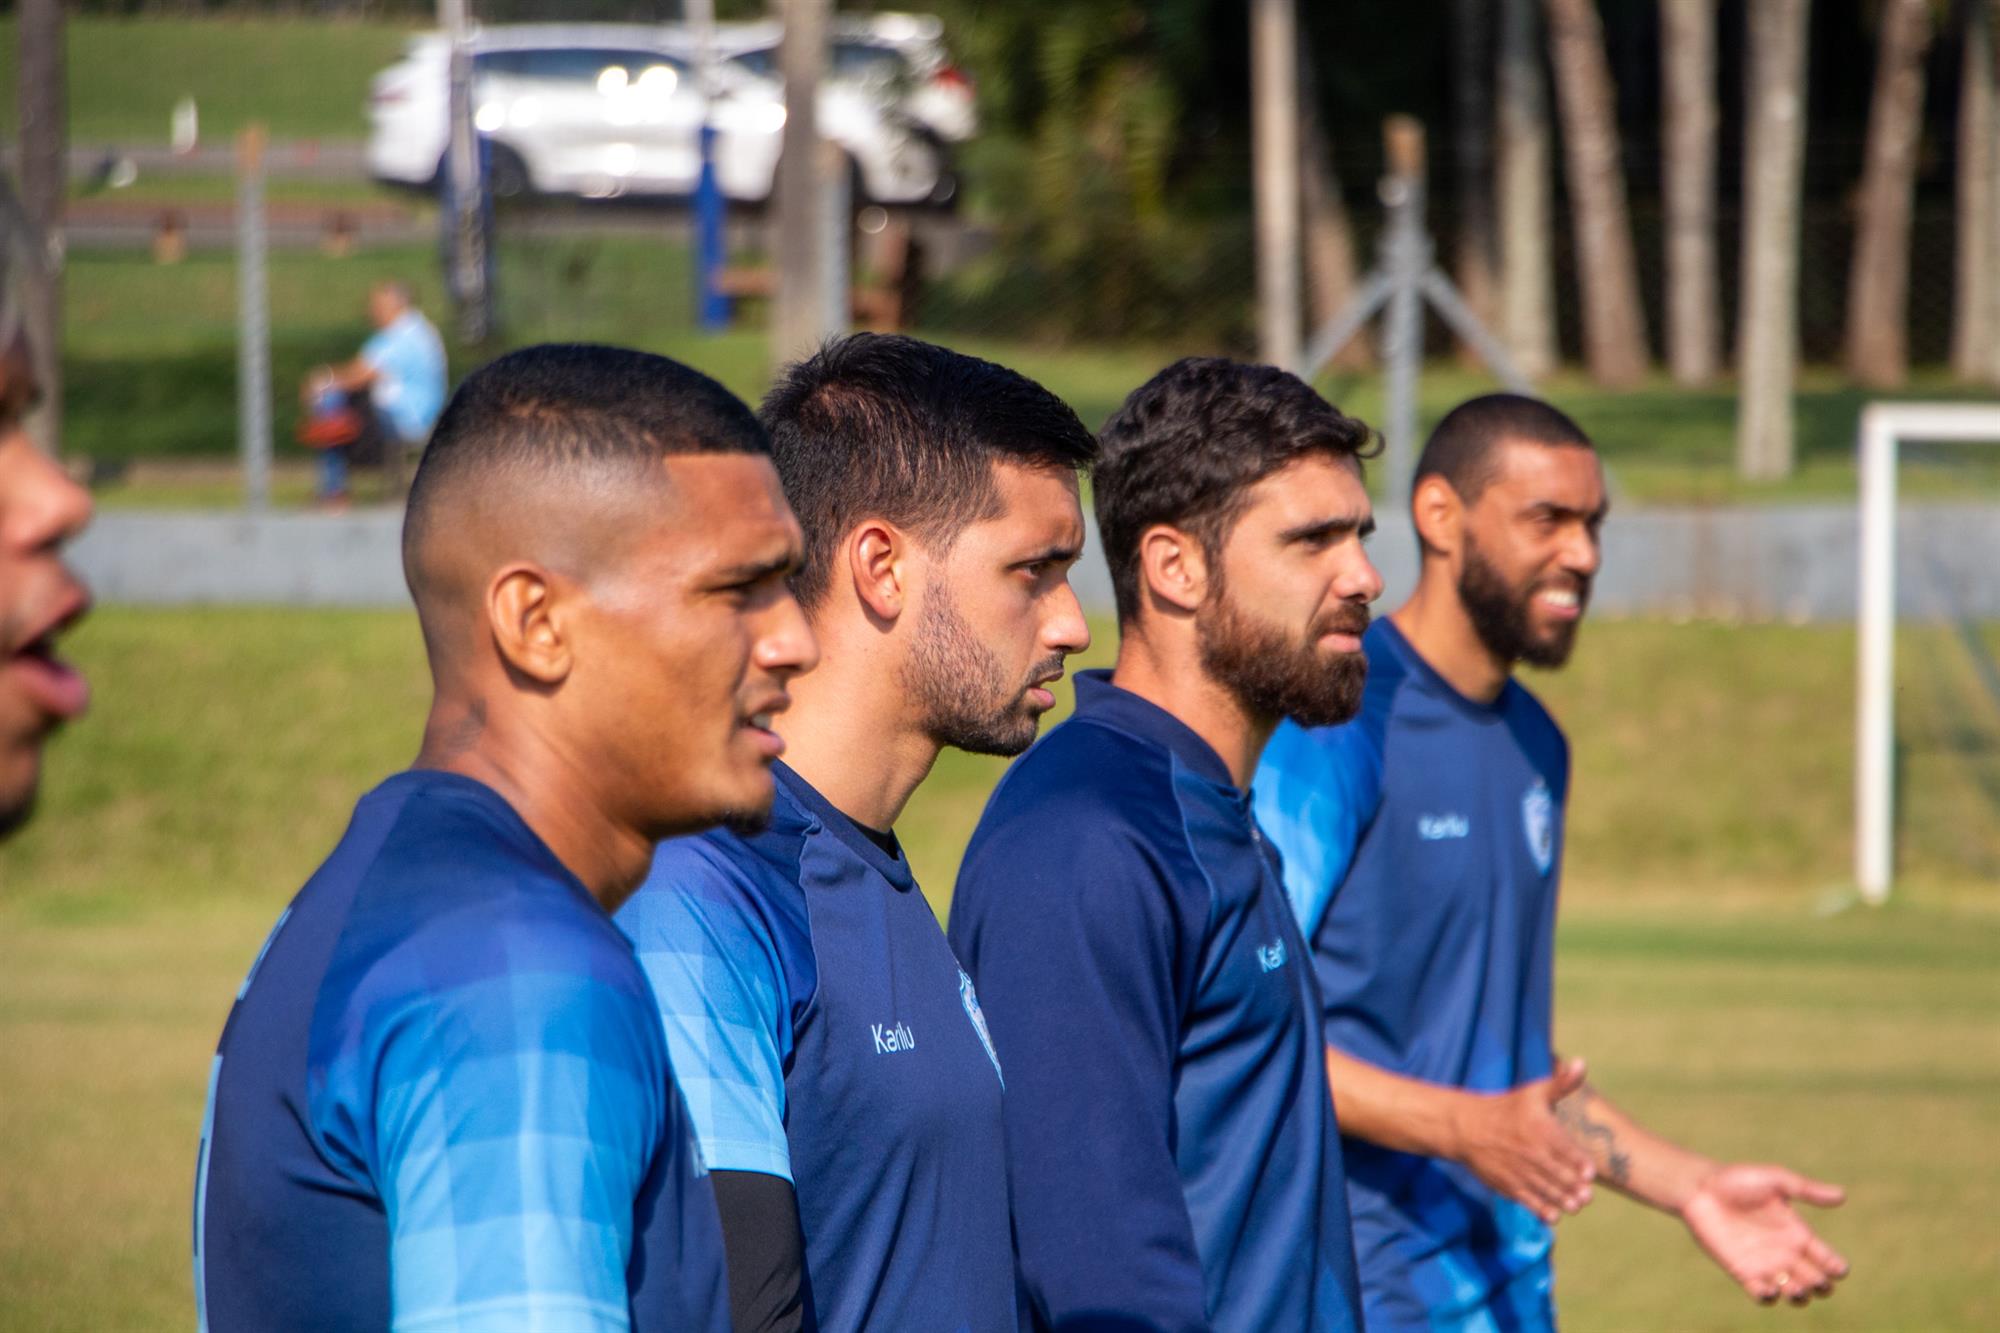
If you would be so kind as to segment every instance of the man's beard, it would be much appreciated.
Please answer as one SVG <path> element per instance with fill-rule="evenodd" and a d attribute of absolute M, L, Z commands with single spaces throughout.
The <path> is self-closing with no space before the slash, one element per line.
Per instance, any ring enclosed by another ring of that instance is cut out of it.
<path fill-rule="evenodd" d="M 926 594 L 903 683 L 917 707 L 924 732 L 937 744 L 979 754 L 1010 756 L 1022 753 L 1036 740 L 1039 716 L 1026 705 L 1027 684 L 1061 671 L 1064 657 L 1059 653 L 1033 667 L 1025 680 L 1011 680 L 998 658 L 979 641 L 970 624 L 958 613 L 945 588 L 939 585 Z"/>
<path fill-rule="evenodd" d="M 1537 668 L 1561 668 L 1571 655 L 1581 619 L 1560 621 L 1538 634 L 1531 620 L 1532 601 L 1538 591 L 1548 586 L 1575 586 L 1580 610 L 1589 604 L 1590 582 L 1589 578 L 1531 579 L 1525 587 L 1513 587 L 1467 535 L 1457 593 L 1480 640 L 1491 653 L 1506 663 L 1524 662 Z"/>
<path fill-rule="evenodd" d="M 1251 716 L 1270 719 L 1289 718 L 1308 728 L 1347 722 L 1359 710 L 1368 666 L 1363 652 L 1324 652 L 1315 646 L 1320 637 L 1335 632 L 1361 636 L 1369 625 L 1369 610 L 1363 605 L 1344 603 L 1334 614 L 1316 620 L 1299 639 L 1237 606 L 1225 586 L 1195 620 L 1200 654 L 1204 671 L 1228 689 Z"/>

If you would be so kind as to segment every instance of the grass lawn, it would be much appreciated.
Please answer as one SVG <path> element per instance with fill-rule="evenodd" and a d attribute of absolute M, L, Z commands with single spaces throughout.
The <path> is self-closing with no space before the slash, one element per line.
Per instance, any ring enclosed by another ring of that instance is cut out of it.
<path fill-rule="evenodd" d="M 159 267 L 143 254 L 80 251 L 70 257 L 66 389 L 68 451 L 97 458 L 228 457 L 236 446 L 235 262 L 227 253 L 199 252 L 177 266 Z M 509 345 L 549 339 L 606 341 L 648 348 L 695 364 L 752 401 L 762 394 L 769 371 L 764 335 L 754 322 L 717 337 L 691 329 L 691 270 L 684 246 L 623 236 L 512 236 L 502 244 L 499 289 Z M 1787 483 L 1754 485 L 1736 480 L 1732 467 L 1734 397 L 1724 389 L 1692 393 L 1660 383 L 1632 393 L 1608 394 L 1569 374 L 1545 387 L 1598 438 L 1622 500 L 1644 502 L 1712 502 L 1744 499 L 1841 498 L 1854 494 L 1853 439 L 1858 410 L 1870 396 L 1813 371 L 1799 394 L 1800 468 Z M 288 454 L 297 410 L 294 387 L 310 365 L 351 356 L 368 333 L 362 313 L 367 285 L 385 274 L 410 279 L 427 311 L 443 310 L 434 248 L 415 244 L 333 260 L 313 252 L 277 251 L 269 259 L 278 448 Z M 1063 396 L 1093 428 L 1137 385 L 1185 348 L 1038 345 L 941 329 L 918 331 L 1019 369 Z M 1912 454 L 1902 484 L 1910 496 L 2000 495 L 2000 450 L 1961 450 Z M 1438 365 L 1424 377 L 1420 421 L 1425 429 L 1457 401 L 1493 386 L 1480 375 Z M 1337 403 L 1373 423 L 1383 419 L 1380 379 L 1336 376 L 1323 385 Z M 1961 396 L 1935 375 L 1913 387 L 1911 397 Z M 452 347 L 453 372 L 460 375 L 484 358 L 477 351 Z M 187 503 L 169 490 L 137 502 Z"/>
<path fill-rule="evenodd" d="M 124 18 L 73 14 L 67 19 L 69 138 L 76 144 L 168 142 L 171 108 L 184 96 L 196 98 L 203 143 L 223 144 L 253 121 L 261 122 L 279 139 L 360 139 L 366 136 L 365 104 L 370 77 L 397 59 L 412 30 L 385 24 L 279 18 Z M 11 15 L 0 23 L 0 129 L 11 137 L 18 122 L 16 24 Z"/>
<path fill-rule="evenodd" d="M 1802 1318 L 1812 1328 L 1980 1329 L 2000 1320 L 2000 1230 L 1990 1202 L 2000 1188 L 2000 968 L 2000 795 L 2000 704 L 1979 693 L 1948 634 L 1912 630 L 1904 639 L 1904 882 L 1889 909 L 1822 914 L 1814 909 L 1847 875 L 1852 635 L 1844 630 L 1634 624 L 1595 624 L 1570 671 L 1536 680 L 1573 737 L 1577 768 L 1559 968 L 1559 1044 L 1591 1058 L 1597 1079 L 1657 1127 L 1725 1154 L 1775 1158 L 1845 1181 L 1855 1197 L 1824 1229 L 1857 1265 L 1840 1299 Z M 41 818 L 0 853 L 0 1292 L 0 1329 L 151 1330 L 188 1318 L 187 1210 L 208 1057 L 236 984 L 283 902 L 338 835 L 357 793 L 412 754 L 426 691 L 413 620 L 395 612 L 109 611 L 79 632 L 74 652 L 96 678 L 100 708 L 55 747 Z M 1564 1226 L 1560 1267 L 1563 1310 L 1572 1328 L 1757 1328 L 1794 1315 L 1757 1312 L 1707 1266 L 1670 1221 L 1610 1200 Z M 942 913 L 962 843 L 1002 762 L 948 754 L 900 824 L 912 858 Z M 1108 627 L 1090 655 L 1109 656 Z"/>

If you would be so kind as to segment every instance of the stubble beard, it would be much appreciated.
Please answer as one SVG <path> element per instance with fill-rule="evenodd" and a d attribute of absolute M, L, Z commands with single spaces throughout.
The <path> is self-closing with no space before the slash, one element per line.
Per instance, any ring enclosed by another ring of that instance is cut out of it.
<path fill-rule="evenodd" d="M 921 730 L 937 745 L 983 755 L 1014 756 L 1032 746 L 1038 732 L 1039 714 L 1027 707 L 1027 682 L 1012 680 L 997 657 L 980 642 L 968 621 L 958 612 L 946 588 L 941 585 L 927 592 L 902 682 L 919 714 Z M 1028 679 L 1039 679 L 1061 669 L 1063 657 L 1059 654 L 1033 667 Z"/>

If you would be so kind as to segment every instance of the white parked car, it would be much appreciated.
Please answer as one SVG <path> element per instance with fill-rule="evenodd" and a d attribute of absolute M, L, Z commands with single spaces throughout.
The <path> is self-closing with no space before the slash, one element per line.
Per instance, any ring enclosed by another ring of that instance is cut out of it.
<path fill-rule="evenodd" d="M 943 25 L 936 16 L 886 13 L 869 15 L 837 15 L 832 19 L 830 83 L 861 86 L 874 94 L 894 99 L 897 111 L 946 143 L 960 143 L 972 137 L 978 127 L 972 80 L 952 62 L 942 42 Z M 777 78 L 777 50 L 783 27 L 775 19 L 720 26 L 717 35 L 717 52 L 763 77 Z"/>
<path fill-rule="evenodd" d="M 698 86 L 686 31 L 670 26 L 580 24 L 488 27 L 474 36 L 474 120 L 489 145 L 490 187 L 499 197 L 532 193 L 601 197 L 691 194 L 699 178 L 699 133 L 705 110 L 716 131 L 715 158 L 719 188 L 733 201 L 764 202 L 772 193 L 785 118 L 782 84 L 752 63 L 720 57 L 713 68 L 714 96 L 705 101 Z M 822 84 L 817 106 L 821 132 L 848 153 L 859 195 L 879 203 L 910 204 L 947 201 L 956 191 L 946 146 L 937 132 L 904 112 L 887 86 L 835 75 Z M 401 61 L 375 76 L 370 92 L 369 171 L 379 180 L 427 188 L 438 184 L 447 140 L 448 45 L 439 34 L 414 38 Z"/>

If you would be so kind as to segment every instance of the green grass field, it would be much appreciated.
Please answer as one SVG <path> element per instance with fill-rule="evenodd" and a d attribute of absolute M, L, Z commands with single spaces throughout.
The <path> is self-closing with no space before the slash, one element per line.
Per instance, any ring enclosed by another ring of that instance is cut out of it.
<path fill-rule="evenodd" d="M 1979 693 L 1947 632 L 1909 631 L 1903 642 L 1904 879 L 1890 908 L 1825 912 L 1846 873 L 1852 638 L 1849 631 L 1636 623 L 1593 625 L 1570 671 L 1535 680 L 1572 734 L 1577 764 L 1558 982 L 1560 1045 L 1591 1058 L 1598 1081 L 1656 1126 L 1722 1154 L 1780 1159 L 1848 1183 L 1854 1199 L 1824 1227 L 1857 1266 L 1840 1298 L 1807 1314 L 1756 1311 L 1704 1263 L 1670 1221 L 1609 1199 L 1563 1227 L 1561 1299 L 1570 1328 L 1979 1329 L 2000 1321 L 2000 1228 L 1990 1202 L 2000 1190 L 2000 893 L 2000 773 L 2000 705 Z M 193 1159 L 209 1054 L 237 982 L 281 905 L 336 837 L 358 792 L 413 753 L 426 689 L 413 621 L 391 613 L 105 610 L 74 641 L 100 692 L 97 712 L 57 744 L 40 820 L 0 853 L 0 1330 L 150 1330 L 189 1318 L 186 1248 Z M 942 913 L 960 849 L 1001 762 L 948 754 L 900 824 L 912 857 Z"/>
<path fill-rule="evenodd" d="M 411 30 L 385 24 L 278 18 L 125 18 L 73 15 L 67 21 L 70 139 L 76 143 L 166 143 L 173 104 L 186 95 L 196 99 L 203 142 L 225 144 L 252 122 L 263 122 L 275 138 L 360 139 L 366 135 L 365 102 L 370 76 L 397 59 Z M 0 130 L 11 136 L 16 129 L 16 25 L 11 16 L 0 22 Z"/>
<path fill-rule="evenodd" d="M 225 253 L 197 253 L 179 265 L 160 267 L 140 252 L 79 252 L 71 256 L 65 390 L 67 450 L 97 459 L 228 457 L 236 447 L 235 261 Z M 761 395 L 770 374 L 764 334 L 753 322 L 718 337 L 691 328 L 691 270 L 684 246 L 625 237 L 541 236 L 503 240 L 499 289 L 509 345 L 549 339 L 605 341 L 643 347 L 696 364 L 750 400 Z M 1694 392 L 1660 385 L 1613 395 L 1568 374 L 1545 387 L 1597 437 L 1622 501 L 1703 503 L 1750 499 L 1838 498 L 1853 495 L 1853 432 L 1860 407 L 1871 395 L 1847 387 L 1829 373 L 1812 372 L 1799 393 L 1800 467 L 1794 478 L 1779 484 L 1744 484 L 1732 472 L 1734 397 L 1725 389 Z M 433 247 L 413 244 L 333 260 L 314 252 L 278 252 L 270 257 L 273 377 L 280 453 L 303 454 L 290 442 L 296 415 L 295 386 L 309 366 L 351 356 L 368 333 L 361 311 L 369 283 L 385 275 L 411 280 L 427 310 L 444 305 Z M 1137 385 L 1185 349 L 1035 344 L 945 330 L 918 330 L 975 354 L 1001 361 L 1049 385 L 1094 428 Z M 1960 449 L 1906 465 L 1901 484 L 1912 497 L 2000 493 L 2000 454 Z M 1482 376 L 1439 364 L 1425 374 L 1419 420 L 1425 428 L 1458 400 L 1494 386 Z M 1336 402 L 1371 423 L 1383 420 L 1379 378 L 1336 377 L 1323 385 Z M 1963 396 L 1932 374 L 1910 391 L 1913 397 Z M 461 375 L 484 357 L 454 346 L 452 366 Z M 186 503 L 168 491 L 155 497 L 161 503 Z"/>

